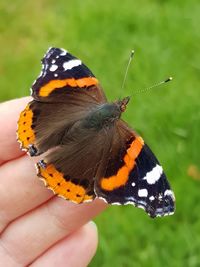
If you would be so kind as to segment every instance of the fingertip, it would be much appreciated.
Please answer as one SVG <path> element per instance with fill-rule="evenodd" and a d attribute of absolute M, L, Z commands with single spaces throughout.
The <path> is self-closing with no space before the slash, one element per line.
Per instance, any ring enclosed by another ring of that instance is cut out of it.
<path fill-rule="evenodd" d="M 97 226 L 94 221 L 91 221 L 87 223 L 84 227 L 85 227 L 85 232 L 86 230 L 85 236 L 88 236 L 88 246 L 89 246 L 91 250 L 90 251 L 91 255 L 90 256 L 92 259 L 93 257 L 96 253 L 96 252 L 98 245 L 98 230 Z"/>

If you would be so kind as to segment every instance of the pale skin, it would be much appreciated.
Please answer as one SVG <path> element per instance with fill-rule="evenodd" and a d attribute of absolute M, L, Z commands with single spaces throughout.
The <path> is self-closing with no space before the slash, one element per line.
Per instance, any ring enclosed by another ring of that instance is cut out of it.
<path fill-rule="evenodd" d="M 67 267 L 84 267 L 88 265 L 96 251 L 98 239 L 96 226 L 89 221 L 105 209 L 107 205 L 102 200 L 96 200 L 92 202 L 79 205 L 72 203 L 58 197 L 54 196 L 52 192 L 45 187 L 43 182 L 36 175 L 34 164 L 38 159 L 33 159 L 20 150 L 19 144 L 16 140 L 16 135 L 17 121 L 20 113 L 31 99 L 27 97 L 6 102 L 0 104 L 0 207 L 0 266 L 13 267 L 21 267 L 25 266 L 38 267 Z"/>

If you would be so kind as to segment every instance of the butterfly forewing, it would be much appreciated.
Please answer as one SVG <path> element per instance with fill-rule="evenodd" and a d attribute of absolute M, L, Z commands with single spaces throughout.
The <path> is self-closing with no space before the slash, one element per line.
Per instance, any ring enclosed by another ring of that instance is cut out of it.
<path fill-rule="evenodd" d="M 55 48 L 50 48 L 47 52 L 42 60 L 43 68 L 41 74 L 34 83 L 32 87 L 32 95 L 34 100 L 30 102 L 20 116 L 18 123 L 18 140 L 21 144 L 22 149 L 28 151 L 31 156 L 38 155 L 46 151 L 50 148 L 58 145 L 62 141 L 62 137 L 77 120 L 81 120 L 94 107 L 107 101 L 98 81 L 87 67 L 79 60 L 63 49 Z"/>
<path fill-rule="evenodd" d="M 43 67 L 40 75 L 34 83 L 32 87 L 32 96 L 37 100 L 47 102 L 62 102 L 66 104 L 73 98 L 77 101 L 82 97 L 82 102 L 86 101 L 86 104 L 92 102 L 100 103 L 106 100 L 104 93 L 100 86 L 98 81 L 93 74 L 82 62 L 82 61 L 73 56 L 64 49 L 54 48 L 50 48 L 47 52 L 42 60 L 42 65 Z"/>

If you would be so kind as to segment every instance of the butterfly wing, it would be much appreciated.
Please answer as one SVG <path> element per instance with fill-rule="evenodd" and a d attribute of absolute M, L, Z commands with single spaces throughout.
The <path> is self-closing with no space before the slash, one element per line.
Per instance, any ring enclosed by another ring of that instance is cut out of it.
<path fill-rule="evenodd" d="M 99 130 L 101 131 L 92 130 L 84 127 L 81 120 L 74 125 L 63 139 L 62 145 L 51 151 L 48 154 L 44 159 L 37 164 L 38 172 L 38 176 L 42 178 L 48 188 L 54 191 L 54 193 L 66 199 L 76 203 L 88 202 L 97 197 L 94 191 L 94 179 L 104 158 L 105 150 L 107 150 L 112 139 L 112 129 L 109 131 Z"/>
<path fill-rule="evenodd" d="M 22 149 L 28 152 L 32 156 L 38 155 L 59 144 L 62 143 L 62 138 L 77 120 L 83 119 L 89 111 L 98 104 L 103 103 L 107 101 L 98 81 L 90 70 L 79 60 L 63 49 L 55 48 L 50 48 L 47 52 L 42 60 L 42 64 L 43 66 L 41 74 L 32 86 L 32 95 L 34 100 L 29 103 L 21 114 L 18 123 L 18 131 L 17 129 L 18 140 L 21 144 Z"/>
<path fill-rule="evenodd" d="M 40 75 L 37 79 L 32 86 L 32 95 L 34 99 L 44 102 L 66 102 L 72 100 L 69 96 L 74 96 L 77 98 L 76 101 L 81 100 L 83 103 L 83 98 L 88 100 L 90 102 L 94 102 L 98 103 L 107 101 L 106 100 L 104 93 L 100 86 L 98 81 L 94 75 L 80 59 L 78 59 L 65 50 L 58 48 L 50 48 L 47 52 L 42 60 L 42 65 L 43 67 Z"/>
<path fill-rule="evenodd" d="M 113 136 L 112 147 L 108 156 L 107 166 L 103 177 L 98 177 L 95 186 L 95 191 L 98 197 L 102 198 L 107 202 L 113 204 L 132 204 L 143 209 L 152 217 L 168 215 L 173 214 L 175 207 L 175 200 L 173 192 L 171 191 L 169 183 L 160 164 L 148 146 L 144 142 L 142 138 L 138 136 L 123 122 L 119 121 Z"/>

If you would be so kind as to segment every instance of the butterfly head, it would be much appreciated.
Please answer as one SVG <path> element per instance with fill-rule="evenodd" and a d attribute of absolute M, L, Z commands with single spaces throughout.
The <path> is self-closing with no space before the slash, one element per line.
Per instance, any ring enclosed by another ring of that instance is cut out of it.
<path fill-rule="evenodd" d="M 117 101 L 117 105 L 118 105 L 121 112 L 124 112 L 126 109 L 126 107 L 129 101 L 130 101 L 130 97 L 128 97 L 130 96 L 126 97 L 121 100 Z"/>

